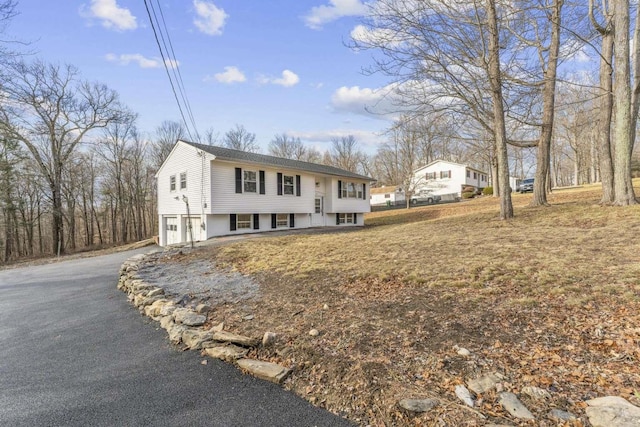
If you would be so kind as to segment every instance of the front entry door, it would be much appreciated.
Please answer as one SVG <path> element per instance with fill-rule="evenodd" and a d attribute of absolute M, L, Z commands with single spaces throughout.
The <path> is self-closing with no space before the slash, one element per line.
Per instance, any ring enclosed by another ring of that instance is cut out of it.
<path fill-rule="evenodd" d="M 312 226 L 321 226 L 325 225 L 324 222 L 324 200 L 323 196 L 316 196 L 315 201 L 314 212 L 312 215 Z"/>

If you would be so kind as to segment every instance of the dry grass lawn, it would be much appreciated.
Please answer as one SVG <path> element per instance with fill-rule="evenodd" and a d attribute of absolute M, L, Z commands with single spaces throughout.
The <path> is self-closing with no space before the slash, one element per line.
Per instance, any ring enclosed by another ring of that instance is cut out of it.
<path fill-rule="evenodd" d="M 538 386 L 552 393 L 551 400 L 540 402 L 521 397 L 537 418 L 527 425 L 559 425 L 548 413 L 553 408 L 570 411 L 580 418 L 566 425 L 589 425 L 584 414 L 584 399 L 605 395 L 618 395 L 640 405 L 640 207 L 599 207 L 600 189 L 596 186 L 554 192 L 550 197 L 551 207 L 527 208 L 531 195 L 514 194 L 515 220 L 497 221 L 498 200 L 488 197 L 457 203 L 368 214 L 364 229 L 342 233 L 262 238 L 196 252 L 191 256 L 210 257 L 217 263 L 254 276 L 261 285 L 260 297 L 240 305 L 218 306 L 211 316 L 212 324 L 223 319 L 230 330 L 258 337 L 267 329 L 280 335 L 278 347 L 256 350 L 254 356 L 294 367 L 294 372 L 284 385 L 310 401 L 363 425 L 484 425 L 488 423 L 518 424 L 500 407 L 495 390 L 483 394 L 476 409 L 465 408 L 454 394 L 455 386 L 481 374 L 496 371 L 507 377 L 500 388 L 519 394 L 524 386 Z M 442 403 L 428 414 L 416 415 L 405 412 L 396 405 L 400 398 L 436 397 Z M 472 356 L 458 356 L 456 346 L 467 348 Z M 307 334 L 312 328 L 320 332 L 316 338 Z M 254 320 L 242 320 L 249 313 Z"/>

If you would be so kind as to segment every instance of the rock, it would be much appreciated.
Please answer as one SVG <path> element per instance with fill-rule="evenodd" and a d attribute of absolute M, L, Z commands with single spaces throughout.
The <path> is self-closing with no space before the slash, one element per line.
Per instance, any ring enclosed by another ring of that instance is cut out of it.
<path fill-rule="evenodd" d="M 547 391 L 538 387 L 532 386 L 526 386 L 522 388 L 521 393 L 535 400 L 540 400 L 551 399 L 551 394 Z"/>
<path fill-rule="evenodd" d="M 188 329 L 186 326 L 177 324 L 172 324 L 167 330 L 169 337 L 170 341 L 175 344 L 179 344 L 182 340 L 182 335 L 184 331 Z"/>
<path fill-rule="evenodd" d="M 164 289 L 160 288 L 157 288 L 150 290 L 147 294 L 148 297 L 158 296 L 160 295 L 164 295 L 165 292 Z"/>
<path fill-rule="evenodd" d="M 200 314 L 205 314 L 209 312 L 212 308 L 209 304 L 201 303 L 202 304 L 198 304 L 195 308 L 195 311 Z"/>
<path fill-rule="evenodd" d="M 211 328 L 211 331 L 215 332 L 219 332 L 224 330 L 224 322 L 220 322 L 220 323 L 216 325 Z"/>
<path fill-rule="evenodd" d="M 279 384 L 284 380 L 291 370 L 289 369 L 274 363 L 266 362 L 250 359 L 241 359 L 236 362 L 241 368 L 246 370 L 256 377 Z"/>
<path fill-rule="evenodd" d="M 191 349 L 195 350 L 199 350 L 204 342 L 212 340 L 212 333 L 208 331 L 204 331 L 199 329 L 186 329 L 182 335 L 182 342 Z"/>
<path fill-rule="evenodd" d="M 267 332 L 263 335 L 262 344 L 264 347 L 269 346 L 276 342 L 277 336 L 275 333 L 271 332 Z"/>
<path fill-rule="evenodd" d="M 312 329 L 309 331 L 309 335 L 313 337 L 317 337 L 319 335 L 319 331 L 316 329 Z"/>
<path fill-rule="evenodd" d="M 248 337 L 224 331 L 217 331 L 213 333 L 213 340 L 218 341 L 231 343 L 246 347 L 253 347 L 258 344 L 258 340 Z"/>
<path fill-rule="evenodd" d="M 417 412 L 421 413 L 423 412 L 427 412 L 439 404 L 438 399 L 404 399 L 399 401 L 399 406 L 408 411 L 413 412 Z"/>
<path fill-rule="evenodd" d="M 475 403 L 469 391 L 465 386 L 461 385 L 457 385 L 455 388 L 455 393 L 458 398 L 463 401 L 466 405 L 473 408 Z"/>
<path fill-rule="evenodd" d="M 471 353 L 468 349 L 461 347 L 457 349 L 457 354 L 464 357 L 468 357 L 472 354 Z"/>
<path fill-rule="evenodd" d="M 564 421 L 568 421 L 577 419 L 577 417 L 573 414 L 569 412 L 553 408 L 549 413 L 549 416 L 552 418 Z"/>
<path fill-rule="evenodd" d="M 256 317 L 252 314 L 248 315 L 247 315 L 242 318 L 244 320 L 245 320 L 249 321 L 254 319 Z"/>
<path fill-rule="evenodd" d="M 510 392 L 501 392 L 499 402 L 507 412 L 508 412 L 514 417 L 521 419 L 535 419 L 533 415 L 520 401 L 516 396 L 516 395 Z"/>
<path fill-rule="evenodd" d="M 496 387 L 496 386 L 504 377 L 500 374 L 495 372 L 467 381 L 467 385 L 473 392 L 477 394 L 481 394 L 486 392 Z"/>
<path fill-rule="evenodd" d="M 159 310 L 157 315 L 160 316 L 172 316 L 176 308 L 175 304 L 171 301 L 166 302 L 168 303 L 163 304 Z"/>
<path fill-rule="evenodd" d="M 168 331 L 170 327 L 171 327 L 176 324 L 175 323 L 172 316 L 163 316 L 160 320 L 160 327 Z"/>
<path fill-rule="evenodd" d="M 329 308 L 328 304 L 324 304 L 323 306 L 323 310 L 328 310 Z"/>
<path fill-rule="evenodd" d="M 593 427 L 628 427 L 640 425 L 640 408 L 632 404 L 623 398 L 615 396 L 606 396 L 586 401 L 587 405 L 586 412 L 589 421 Z"/>
<path fill-rule="evenodd" d="M 222 345 L 218 344 L 217 346 L 209 347 L 204 350 L 207 355 L 211 357 L 227 361 L 234 361 L 242 358 L 246 356 L 249 350 L 232 344 Z"/>
<path fill-rule="evenodd" d="M 206 360 L 203 360 L 199 363 L 202 365 L 207 365 L 208 363 L 209 362 L 205 359 Z"/>
<path fill-rule="evenodd" d="M 206 321 L 206 316 L 198 314 L 191 310 L 186 308 L 176 308 L 173 313 L 174 320 L 176 323 L 180 323 L 187 326 L 199 326 L 203 325 Z"/>

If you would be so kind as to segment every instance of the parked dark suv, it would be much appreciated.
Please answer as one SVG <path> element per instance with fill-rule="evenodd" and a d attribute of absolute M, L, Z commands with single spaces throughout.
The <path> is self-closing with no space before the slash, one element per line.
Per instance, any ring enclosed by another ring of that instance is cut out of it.
<path fill-rule="evenodd" d="M 519 189 L 518 187 L 518 192 L 522 193 L 529 192 L 533 192 L 533 190 L 534 178 L 530 178 L 528 179 L 524 179 L 520 184 Z"/>

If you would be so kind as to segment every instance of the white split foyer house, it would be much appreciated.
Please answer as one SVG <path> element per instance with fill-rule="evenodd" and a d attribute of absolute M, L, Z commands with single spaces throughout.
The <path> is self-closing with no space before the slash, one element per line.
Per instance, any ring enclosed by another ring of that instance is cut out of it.
<path fill-rule="evenodd" d="M 208 239 L 217 236 L 298 228 L 337 226 L 364 226 L 364 213 L 370 212 L 369 196 L 370 184 L 374 179 L 334 167 L 178 140 L 156 175 L 157 183 L 160 246 Z"/>
<path fill-rule="evenodd" d="M 414 180 L 416 193 L 423 192 L 435 195 L 440 195 L 443 200 L 453 200 L 460 197 L 464 188 L 472 188 L 477 191 L 489 186 L 489 178 L 487 173 L 465 165 L 442 160 L 436 160 L 414 171 Z"/>

